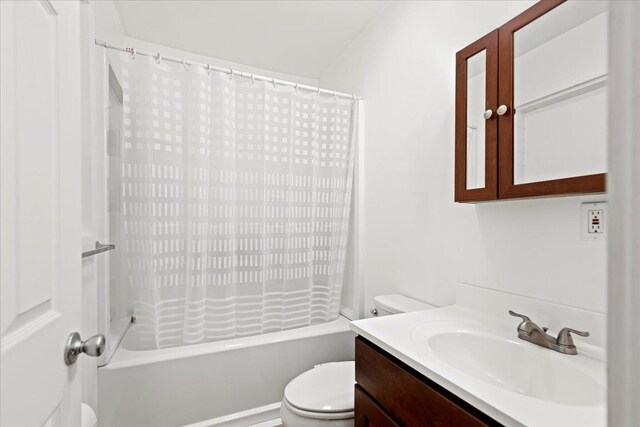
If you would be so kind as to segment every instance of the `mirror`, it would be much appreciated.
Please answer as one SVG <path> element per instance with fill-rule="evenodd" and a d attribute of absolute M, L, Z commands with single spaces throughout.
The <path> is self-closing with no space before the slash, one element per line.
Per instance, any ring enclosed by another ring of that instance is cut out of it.
<path fill-rule="evenodd" d="M 486 97 L 486 49 L 467 59 L 467 102 L 466 125 L 466 189 L 485 188 L 485 150 L 486 144 L 485 119 L 483 115 L 485 111 Z"/>
<path fill-rule="evenodd" d="M 520 184 L 602 173 L 606 172 L 607 156 L 607 84 L 608 4 L 603 1 L 570 1 L 560 5 L 514 33 L 514 184 Z"/>

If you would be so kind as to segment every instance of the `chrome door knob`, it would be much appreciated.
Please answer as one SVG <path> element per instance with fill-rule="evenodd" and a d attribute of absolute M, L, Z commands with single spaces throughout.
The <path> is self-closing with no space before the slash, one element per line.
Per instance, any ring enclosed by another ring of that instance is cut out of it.
<path fill-rule="evenodd" d="M 485 120 L 487 120 L 491 118 L 493 113 L 491 109 L 487 109 L 484 113 L 483 116 Z"/>
<path fill-rule="evenodd" d="M 504 115 L 508 110 L 508 108 L 505 104 L 501 105 L 497 108 L 497 114 L 500 116 Z"/>
<path fill-rule="evenodd" d="M 83 353 L 93 357 L 98 357 L 102 355 L 105 349 L 106 343 L 105 335 L 100 334 L 96 335 L 84 341 L 82 341 L 79 333 L 75 332 L 70 334 L 65 345 L 64 356 L 65 365 L 71 365 L 75 363 L 79 355 Z"/>

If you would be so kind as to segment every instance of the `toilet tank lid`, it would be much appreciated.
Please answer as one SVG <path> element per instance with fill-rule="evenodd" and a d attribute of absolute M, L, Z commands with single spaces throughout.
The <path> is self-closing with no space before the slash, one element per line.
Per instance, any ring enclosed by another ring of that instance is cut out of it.
<path fill-rule="evenodd" d="M 377 308 L 382 309 L 393 314 L 404 313 L 436 308 L 435 306 L 398 294 L 391 294 L 389 295 L 381 295 L 374 298 L 374 303 Z"/>

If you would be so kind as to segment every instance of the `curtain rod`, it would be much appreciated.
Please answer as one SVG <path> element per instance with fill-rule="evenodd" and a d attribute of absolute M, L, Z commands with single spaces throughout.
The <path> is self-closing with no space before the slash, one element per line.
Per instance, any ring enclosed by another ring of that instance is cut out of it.
<path fill-rule="evenodd" d="M 103 40 L 95 39 L 95 44 L 104 48 L 126 52 L 131 54 L 152 57 L 161 60 L 186 65 L 192 65 L 199 66 L 207 70 L 222 72 L 233 76 L 237 76 L 261 81 L 269 82 L 275 85 L 287 86 L 312 92 L 327 94 L 343 98 L 349 98 L 355 100 L 362 100 L 362 97 L 354 95 L 320 88 L 279 79 L 236 70 L 228 68 L 214 66 L 210 64 L 192 61 L 163 55 L 158 52 L 156 53 L 138 50 L 134 48 L 123 48 L 112 45 Z"/>

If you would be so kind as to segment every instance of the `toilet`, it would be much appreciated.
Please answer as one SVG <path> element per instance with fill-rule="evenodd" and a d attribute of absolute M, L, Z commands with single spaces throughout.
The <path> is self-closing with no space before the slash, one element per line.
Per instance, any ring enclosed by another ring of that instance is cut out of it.
<path fill-rule="evenodd" d="M 354 403 L 355 361 L 344 361 L 320 364 L 296 377 L 286 386 L 280 410 L 282 422 L 285 427 L 354 427 Z M 399 294 L 377 296 L 374 300 L 375 308 L 370 309 L 373 316 L 380 316 L 418 311 L 435 308 L 434 306 L 415 300 Z"/>

